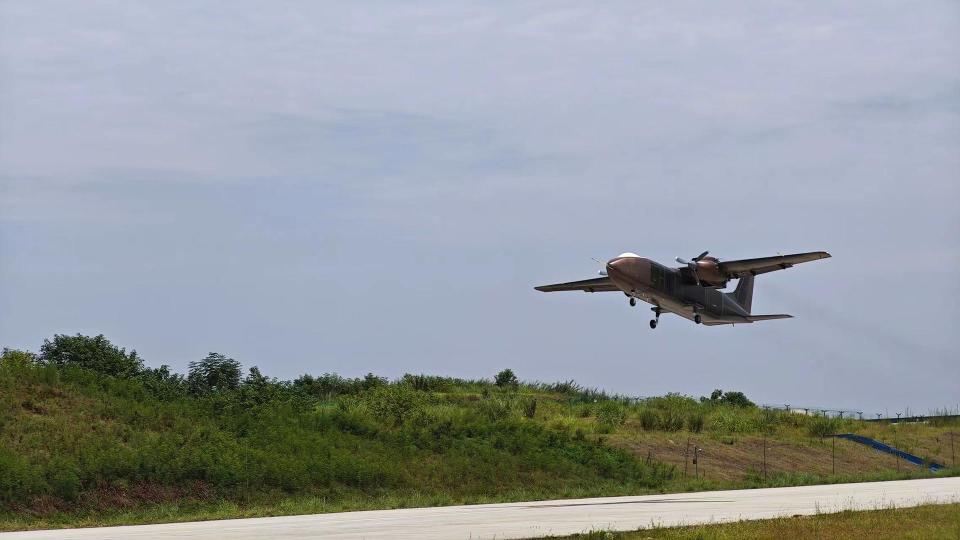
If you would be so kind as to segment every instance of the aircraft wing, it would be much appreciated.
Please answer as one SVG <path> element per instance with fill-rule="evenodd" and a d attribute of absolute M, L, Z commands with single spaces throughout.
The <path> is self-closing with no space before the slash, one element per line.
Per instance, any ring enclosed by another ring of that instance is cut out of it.
<path fill-rule="evenodd" d="M 814 252 L 758 258 L 728 261 L 722 261 L 718 263 L 719 270 L 732 278 L 738 278 L 747 275 L 755 275 L 788 268 L 800 263 L 831 257 L 829 253 L 822 251 Z"/>
<path fill-rule="evenodd" d="M 787 314 L 770 314 L 766 315 L 749 315 L 744 318 L 751 322 L 780 319 L 791 318 L 794 316 Z"/>
<path fill-rule="evenodd" d="M 536 290 L 543 292 L 570 291 L 602 292 L 620 291 L 607 276 L 599 278 L 563 283 L 539 286 L 535 287 Z"/>

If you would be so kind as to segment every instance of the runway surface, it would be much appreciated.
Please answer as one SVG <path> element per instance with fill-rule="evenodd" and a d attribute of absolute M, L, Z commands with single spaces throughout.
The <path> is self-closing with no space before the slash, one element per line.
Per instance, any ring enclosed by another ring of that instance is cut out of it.
<path fill-rule="evenodd" d="M 960 502 L 960 477 L 916 480 L 640 496 L 389 510 L 119 527 L 21 532 L 0 534 L 2 540 L 25 539 L 84 539 L 118 540 L 155 538 L 248 540 L 272 538 L 289 539 L 317 538 L 330 539 L 510 539 L 572 534 L 594 530 L 630 530 L 647 527 L 719 522 L 855 510 Z"/>

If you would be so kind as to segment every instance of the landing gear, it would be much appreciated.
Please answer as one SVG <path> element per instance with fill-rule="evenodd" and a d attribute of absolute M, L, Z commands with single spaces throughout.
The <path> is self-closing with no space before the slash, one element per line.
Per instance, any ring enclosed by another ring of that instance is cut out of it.
<path fill-rule="evenodd" d="M 636 306 L 637 300 L 636 302 L 636 298 L 632 297 L 629 299 L 629 303 L 631 307 Z"/>
<path fill-rule="evenodd" d="M 701 315 L 699 314 L 695 314 L 694 318 L 694 322 L 697 324 L 701 324 L 702 320 Z"/>
<path fill-rule="evenodd" d="M 651 329 L 655 329 L 656 328 L 658 323 L 656 319 L 652 319 L 649 323 L 649 325 Z"/>
<path fill-rule="evenodd" d="M 659 306 L 650 309 L 655 313 L 655 319 L 651 320 L 649 324 L 651 329 L 655 329 L 657 327 L 660 314 L 661 314 L 661 310 Z"/>

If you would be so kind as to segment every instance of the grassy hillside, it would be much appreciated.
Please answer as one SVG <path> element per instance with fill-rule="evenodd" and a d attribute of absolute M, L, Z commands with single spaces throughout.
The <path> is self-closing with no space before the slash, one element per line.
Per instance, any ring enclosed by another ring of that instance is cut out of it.
<path fill-rule="evenodd" d="M 821 540 L 850 540 L 909 539 L 960 538 L 960 504 L 947 504 L 868 511 L 850 511 L 838 513 L 719 524 L 670 528 L 659 528 L 630 532 L 613 532 L 599 531 L 555 540 L 749 540 L 792 538 L 815 538 Z"/>
<path fill-rule="evenodd" d="M 393 382 L 371 375 L 361 379 L 346 379 L 330 374 L 287 381 L 266 378 L 255 367 L 243 378 L 238 362 L 215 353 L 193 364 L 187 377 L 145 366 L 135 352 L 127 353 L 103 338 L 57 336 L 43 345 L 39 355 L 6 349 L 0 361 L 0 529 L 84 523 L 117 523 L 528 499 L 631 494 L 659 491 L 804 483 L 898 476 L 891 463 L 884 467 L 868 449 L 843 441 L 845 451 L 856 453 L 870 466 L 823 471 L 822 452 L 829 452 L 824 433 L 876 429 L 860 422 L 820 419 L 756 408 L 735 392 L 700 400 L 674 395 L 635 402 L 580 388 L 572 382 L 556 384 L 521 383 L 506 369 L 492 381 L 409 375 Z M 724 462 L 711 448 L 747 448 L 763 434 L 770 440 L 814 449 L 811 455 L 801 453 L 794 471 L 778 467 L 771 448 L 766 479 L 755 450 L 745 460 Z M 700 458 L 701 475 L 694 479 L 686 442 L 708 449 Z M 927 428 L 914 428 L 917 440 L 937 436 Z M 905 466 L 899 476 L 925 474 Z"/>

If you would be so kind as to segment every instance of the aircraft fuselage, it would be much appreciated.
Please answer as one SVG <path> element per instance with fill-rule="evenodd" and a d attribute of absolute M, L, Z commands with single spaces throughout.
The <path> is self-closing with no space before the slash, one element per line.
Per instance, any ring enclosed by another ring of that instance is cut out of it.
<path fill-rule="evenodd" d="M 742 319 L 750 314 L 728 295 L 715 288 L 684 283 L 683 277 L 678 269 L 667 267 L 649 259 L 636 256 L 622 256 L 609 260 L 606 266 L 606 273 L 615 286 L 631 298 L 636 298 L 691 320 L 699 314 L 704 324 L 728 324 L 732 322 L 747 322 Z"/>

